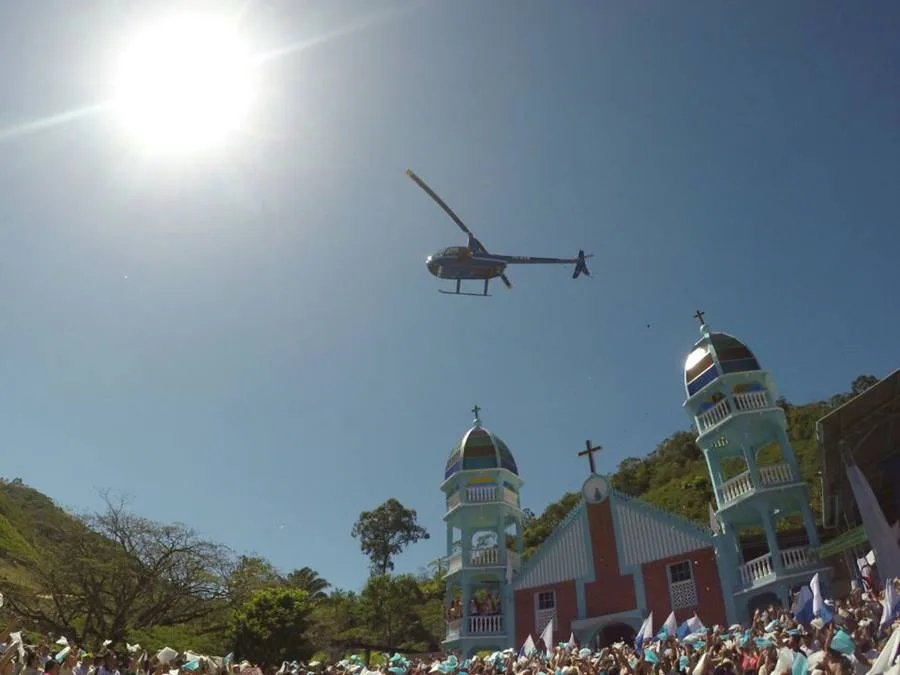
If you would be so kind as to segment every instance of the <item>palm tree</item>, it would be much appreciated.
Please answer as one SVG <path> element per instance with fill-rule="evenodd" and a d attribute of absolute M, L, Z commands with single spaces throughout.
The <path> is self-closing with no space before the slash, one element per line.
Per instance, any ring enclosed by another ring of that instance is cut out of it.
<path fill-rule="evenodd" d="M 287 575 L 286 582 L 290 587 L 306 591 L 312 600 L 319 600 L 326 597 L 326 590 L 330 587 L 330 583 L 319 575 L 316 571 L 308 567 L 294 570 Z"/>

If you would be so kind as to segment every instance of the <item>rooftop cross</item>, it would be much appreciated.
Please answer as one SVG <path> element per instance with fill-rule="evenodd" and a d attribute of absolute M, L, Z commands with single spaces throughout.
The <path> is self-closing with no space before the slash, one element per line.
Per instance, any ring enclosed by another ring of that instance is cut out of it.
<path fill-rule="evenodd" d="M 480 411 L 481 409 L 477 404 L 472 408 L 471 412 L 473 413 L 475 423 L 478 424 L 480 423 Z"/>
<path fill-rule="evenodd" d="M 695 318 L 699 321 L 701 325 L 705 325 L 704 317 L 706 313 L 699 310 L 698 309 L 693 317 L 694 318 Z"/>
<path fill-rule="evenodd" d="M 591 474 L 595 474 L 595 464 L 594 453 L 601 451 L 603 449 L 600 445 L 592 447 L 590 439 L 585 442 L 586 449 L 578 453 L 578 457 L 586 456 L 588 457 L 590 470 Z"/>

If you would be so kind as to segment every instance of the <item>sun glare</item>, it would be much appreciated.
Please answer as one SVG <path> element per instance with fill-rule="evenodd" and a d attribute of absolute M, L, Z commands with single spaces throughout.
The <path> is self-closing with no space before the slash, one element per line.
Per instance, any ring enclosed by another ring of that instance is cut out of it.
<path fill-rule="evenodd" d="M 128 130 L 140 141 L 155 149 L 176 149 L 213 144 L 222 140 L 241 125 L 248 111 L 251 98 L 251 58 L 236 36 L 233 25 L 223 21 L 196 19 L 173 19 L 155 25 L 136 37 L 126 50 L 120 62 L 115 85 L 115 106 Z"/>

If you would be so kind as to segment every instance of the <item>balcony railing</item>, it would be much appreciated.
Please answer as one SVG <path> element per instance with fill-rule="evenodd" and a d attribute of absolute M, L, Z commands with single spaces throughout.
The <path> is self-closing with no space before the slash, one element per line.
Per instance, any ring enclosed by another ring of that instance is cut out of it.
<path fill-rule="evenodd" d="M 776 572 L 773 562 L 771 552 L 742 564 L 740 568 L 741 578 L 744 587 L 748 588 L 771 578 L 775 578 Z M 781 568 L 786 572 L 790 573 L 804 567 L 810 566 L 816 561 L 811 546 L 801 546 L 780 551 Z"/>
<path fill-rule="evenodd" d="M 507 563 L 502 560 L 500 547 L 494 547 L 490 548 L 470 550 L 468 557 L 468 567 L 495 567 L 506 566 Z M 458 552 L 451 555 L 448 559 L 448 563 L 447 574 L 452 574 L 460 571 L 463 567 L 463 558 L 462 553 Z M 521 561 L 519 556 L 516 552 L 506 549 L 506 557 L 509 564 L 514 571 L 518 571 L 521 565 Z"/>
<path fill-rule="evenodd" d="M 469 634 L 503 634 L 503 615 L 489 615 L 483 616 L 477 615 L 469 617 Z"/>
<path fill-rule="evenodd" d="M 745 587 L 750 587 L 763 580 L 774 576 L 774 568 L 772 564 L 772 557 L 771 552 L 742 564 L 740 569 L 741 573 L 741 579 Z"/>
<path fill-rule="evenodd" d="M 811 564 L 815 561 L 812 548 L 807 546 L 803 546 L 782 550 L 780 554 L 782 566 L 785 570 L 790 570 L 807 566 Z"/>
<path fill-rule="evenodd" d="M 447 497 L 447 512 L 463 504 L 486 504 L 504 502 L 515 508 L 519 508 L 519 495 L 514 491 L 498 486 L 470 486 L 453 493 Z"/>
<path fill-rule="evenodd" d="M 754 485 L 749 470 L 748 470 L 724 482 L 720 487 L 721 499 L 720 503 L 724 506 L 750 493 L 758 487 Z M 796 482 L 793 476 L 789 465 L 785 463 L 780 464 L 759 466 L 760 487 L 761 489 L 775 487 Z"/>
<path fill-rule="evenodd" d="M 467 635 L 491 635 L 504 634 L 503 615 L 476 615 L 470 616 L 467 620 L 462 618 L 446 622 L 445 639 L 450 640 L 460 639 L 462 629 L 467 621 L 468 628 Z"/>
<path fill-rule="evenodd" d="M 727 396 L 711 407 L 696 417 L 696 421 L 699 433 L 703 434 L 723 421 L 733 413 L 741 413 L 767 409 L 772 407 L 767 391 L 750 391 Z"/>

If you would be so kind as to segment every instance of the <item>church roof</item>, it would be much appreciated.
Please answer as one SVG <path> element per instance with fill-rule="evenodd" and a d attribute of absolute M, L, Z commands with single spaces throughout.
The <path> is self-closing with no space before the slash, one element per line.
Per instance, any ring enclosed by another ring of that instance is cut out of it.
<path fill-rule="evenodd" d="M 672 557 L 715 545 L 711 529 L 685 518 L 610 488 L 608 503 L 612 513 L 617 543 L 616 547 L 619 569 L 623 574 L 645 563 Z M 567 515 L 546 541 L 525 564 L 514 584 L 516 589 L 535 588 L 574 579 L 590 579 L 594 573 L 594 561 L 587 512 L 587 503 L 582 499 Z"/>
<path fill-rule="evenodd" d="M 738 338 L 722 332 L 710 332 L 705 323 L 701 329 L 704 335 L 695 344 L 685 361 L 684 368 L 685 385 L 688 397 L 692 396 L 719 376 L 731 373 L 757 371 L 761 370 L 757 359 L 748 347 Z"/>
<path fill-rule="evenodd" d="M 445 471 L 445 480 L 460 471 L 468 470 L 505 469 L 518 476 L 518 471 L 515 459 L 505 443 L 493 433 L 481 426 L 481 422 L 476 413 L 476 418 L 473 426 L 464 435 L 448 456 Z"/>

